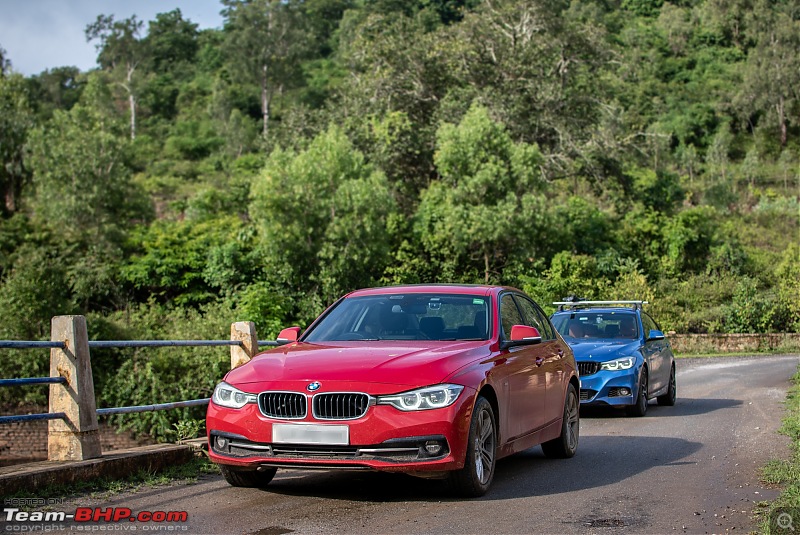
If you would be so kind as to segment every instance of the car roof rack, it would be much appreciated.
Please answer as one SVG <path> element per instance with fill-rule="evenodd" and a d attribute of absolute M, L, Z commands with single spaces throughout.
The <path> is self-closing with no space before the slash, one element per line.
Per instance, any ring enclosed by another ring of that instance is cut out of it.
<path fill-rule="evenodd" d="M 630 306 L 635 310 L 641 310 L 644 304 L 648 304 L 648 301 L 634 300 L 623 300 L 601 301 L 575 300 L 565 300 L 551 303 L 554 305 L 558 305 L 558 311 L 563 311 L 567 309 L 588 308 L 617 305 Z"/>

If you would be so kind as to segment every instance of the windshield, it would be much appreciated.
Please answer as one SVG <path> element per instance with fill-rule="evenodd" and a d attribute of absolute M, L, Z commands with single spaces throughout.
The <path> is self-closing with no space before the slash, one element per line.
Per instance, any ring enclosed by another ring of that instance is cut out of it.
<path fill-rule="evenodd" d="M 556 314 L 551 318 L 554 326 L 564 338 L 571 339 L 637 339 L 639 335 L 638 321 L 634 314 L 622 312 L 594 312 L 583 311 L 566 314 Z"/>
<path fill-rule="evenodd" d="M 488 296 L 432 293 L 415 294 L 389 294 L 346 298 L 324 317 L 303 339 L 309 342 L 371 340 L 488 340 L 490 301 Z"/>

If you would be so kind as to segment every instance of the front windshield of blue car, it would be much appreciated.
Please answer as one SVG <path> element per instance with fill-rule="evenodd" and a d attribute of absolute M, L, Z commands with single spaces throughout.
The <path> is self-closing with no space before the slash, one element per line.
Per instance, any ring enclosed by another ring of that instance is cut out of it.
<path fill-rule="evenodd" d="M 636 314 L 625 312 L 599 312 L 575 311 L 573 312 L 555 314 L 551 319 L 554 326 L 565 339 L 579 340 L 592 339 L 608 340 L 615 339 L 639 339 L 639 329 Z"/>
<path fill-rule="evenodd" d="M 309 342 L 377 340 L 488 340 L 490 313 L 490 298 L 486 296 L 436 293 L 412 293 L 354 297 L 344 299 L 319 322 L 302 340 Z"/>

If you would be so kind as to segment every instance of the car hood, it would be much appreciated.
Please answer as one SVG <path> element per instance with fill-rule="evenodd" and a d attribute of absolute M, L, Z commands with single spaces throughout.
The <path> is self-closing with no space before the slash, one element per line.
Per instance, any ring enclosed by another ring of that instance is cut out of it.
<path fill-rule="evenodd" d="M 573 351 L 576 361 L 583 361 L 602 362 L 612 360 L 618 358 L 632 355 L 640 350 L 641 346 L 640 342 L 635 340 L 589 340 L 585 341 L 570 341 L 569 344 Z"/>
<path fill-rule="evenodd" d="M 458 370 L 471 363 L 489 356 L 488 341 L 436 342 L 382 341 L 365 343 L 365 342 L 343 342 L 311 343 L 297 342 L 261 353 L 247 363 L 229 372 L 224 380 L 234 385 L 260 384 L 260 389 L 275 389 L 290 385 L 294 387 L 313 381 L 336 384 L 340 387 L 352 387 L 366 383 L 399 386 L 423 386 L 441 383 Z"/>

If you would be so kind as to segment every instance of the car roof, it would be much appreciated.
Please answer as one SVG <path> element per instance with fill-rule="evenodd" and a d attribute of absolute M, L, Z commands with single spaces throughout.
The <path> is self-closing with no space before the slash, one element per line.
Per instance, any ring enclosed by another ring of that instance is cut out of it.
<path fill-rule="evenodd" d="M 513 288 L 493 285 L 444 284 L 414 284 L 410 285 L 402 285 L 360 289 L 347 294 L 346 297 L 355 297 L 404 293 L 445 293 L 454 294 L 473 295 L 477 294 L 488 295 L 500 290 L 504 290 L 519 291 Z"/>
<path fill-rule="evenodd" d="M 633 309 L 629 307 L 581 307 L 577 308 L 572 308 L 560 311 L 556 311 L 553 315 L 575 314 L 590 312 L 599 312 L 603 313 L 605 312 L 622 313 L 635 314 L 642 310 L 640 309 Z"/>

